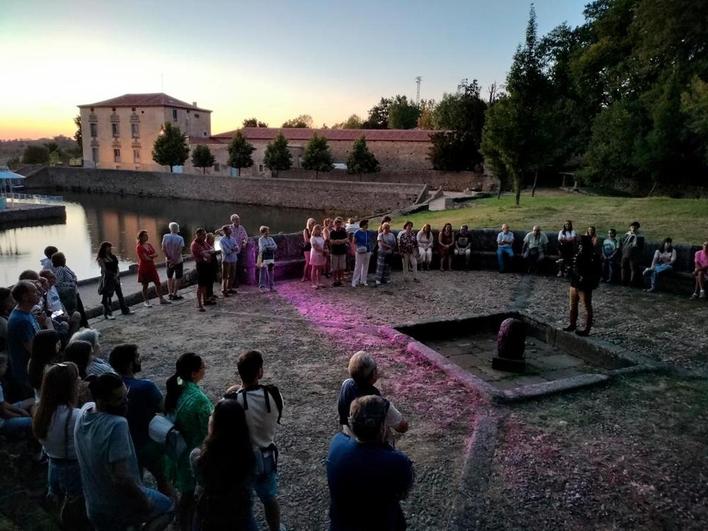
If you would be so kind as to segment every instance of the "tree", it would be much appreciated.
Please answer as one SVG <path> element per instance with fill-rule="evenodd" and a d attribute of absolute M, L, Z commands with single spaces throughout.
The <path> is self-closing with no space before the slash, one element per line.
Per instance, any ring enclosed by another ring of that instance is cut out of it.
<path fill-rule="evenodd" d="M 169 166 L 172 173 L 174 166 L 182 166 L 189 156 L 189 149 L 186 135 L 182 133 L 180 129 L 168 122 L 164 124 L 163 132 L 155 140 L 152 153 L 152 157 L 155 162 L 160 165 Z"/>
<path fill-rule="evenodd" d="M 275 139 L 266 146 L 264 157 L 264 165 L 272 172 L 273 176 L 277 176 L 279 171 L 282 171 L 290 169 L 292 165 L 292 155 L 288 148 L 288 140 L 280 133 Z"/>
<path fill-rule="evenodd" d="M 289 120 L 283 123 L 282 126 L 284 128 L 313 128 L 313 121 L 310 115 L 305 114 Z"/>
<path fill-rule="evenodd" d="M 361 129 L 363 124 L 362 120 L 357 114 L 352 114 L 342 125 L 341 129 Z"/>
<path fill-rule="evenodd" d="M 302 163 L 303 168 L 309 170 L 314 170 L 316 179 L 320 172 L 330 172 L 333 168 L 333 159 L 326 137 L 314 134 L 307 144 L 304 151 Z"/>
<path fill-rule="evenodd" d="M 49 162 L 49 150 L 44 146 L 32 145 L 28 145 L 23 152 L 22 161 L 25 164 L 45 164 Z"/>
<path fill-rule="evenodd" d="M 419 106 L 420 114 L 417 123 L 417 127 L 421 129 L 435 129 L 434 119 L 434 115 L 436 106 L 435 100 L 431 99 L 429 100 L 421 100 Z"/>
<path fill-rule="evenodd" d="M 268 124 L 264 122 L 261 122 L 254 117 L 252 118 L 244 119 L 243 122 L 243 127 L 250 127 L 267 128 Z"/>
<path fill-rule="evenodd" d="M 78 145 L 79 149 L 81 150 L 83 149 L 82 138 L 82 131 L 81 118 L 79 114 L 74 118 L 74 122 L 77 128 L 77 129 L 73 137 Z"/>
<path fill-rule="evenodd" d="M 407 96 L 396 95 L 391 102 L 388 108 L 388 128 L 393 129 L 412 129 L 416 127 L 420 113 L 420 109 L 418 105 L 408 101 Z"/>
<path fill-rule="evenodd" d="M 363 129 L 384 129 L 388 128 L 389 112 L 389 107 L 392 101 L 390 98 L 381 98 L 378 104 L 374 105 L 369 111 L 367 120 L 363 124 Z"/>
<path fill-rule="evenodd" d="M 347 172 L 351 174 L 374 173 L 380 171 L 380 165 L 374 154 L 368 148 L 365 137 L 363 136 L 353 142 L 352 149 L 347 160 Z"/>
<path fill-rule="evenodd" d="M 191 161 L 194 167 L 198 168 L 202 168 L 204 175 L 206 172 L 206 168 L 214 165 L 215 161 L 214 156 L 207 145 L 197 145 L 192 152 L 192 156 Z"/>
<path fill-rule="evenodd" d="M 251 155 L 255 151 L 255 147 L 249 143 L 241 131 L 237 131 L 234 137 L 228 147 L 229 158 L 228 161 L 229 166 L 237 169 L 238 175 L 240 175 L 241 168 L 247 168 L 253 166 L 253 160 Z"/>

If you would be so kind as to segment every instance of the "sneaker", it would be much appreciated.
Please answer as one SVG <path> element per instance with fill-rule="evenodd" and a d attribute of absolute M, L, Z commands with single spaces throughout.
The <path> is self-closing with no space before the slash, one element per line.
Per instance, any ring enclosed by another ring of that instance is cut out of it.
<path fill-rule="evenodd" d="M 105 319 L 108 320 L 115 320 L 115 317 L 111 314 L 107 315 L 105 315 Z"/>
<path fill-rule="evenodd" d="M 135 311 L 128 309 L 127 311 L 123 311 L 122 314 L 125 315 L 134 315 L 135 313 Z"/>
<path fill-rule="evenodd" d="M 378 280 L 377 279 L 375 284 L 377 287 L 381 285 L 381 281 Z"/>
<path fill-rule="evenodd" d="M 699 294 L 695 292 L 688 298 L 691 300 L 697 299 L 699 295 L 697 295 Z"/>
<path fill-rule="evenodd" d="M 176 299 L 176 298 L 173 294 L 169 294 L 168 297 L 169 300 L 171 301 Z"/>
<path fill-rule="evenodd" d="M 145 302 L 143 303 L 144 307 L 149 308 L 153 307 L 151 306 L 153 305 L 148 302 Z"/>
<path fill-rule="evenodd" d="M 364 282 L 360 285 L 364 285 L 362 286 L 368 287 L 368 283 L 366 282 Z"/>

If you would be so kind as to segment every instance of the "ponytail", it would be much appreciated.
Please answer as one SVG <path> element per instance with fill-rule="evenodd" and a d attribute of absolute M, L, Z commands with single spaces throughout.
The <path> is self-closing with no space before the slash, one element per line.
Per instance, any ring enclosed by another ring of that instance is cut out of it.
<path fill-rule="evenodd" d="M 183 382 L 192 380 L 192 374 L 199 371 L 202 366 L 202 358 L 194 353 L 185 353 L 177 360 L 175 373 L 167 379 L 166 384 L 165 410 L 169 413 L 175 410 L 179 399 L 184 388 L 180 383 L 180 379 Z"/>

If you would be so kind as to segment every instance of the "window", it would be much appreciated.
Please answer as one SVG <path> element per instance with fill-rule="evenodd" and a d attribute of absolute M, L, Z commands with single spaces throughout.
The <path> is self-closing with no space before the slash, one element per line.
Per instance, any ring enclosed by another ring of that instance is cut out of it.
<path fill-rule="evenodd" d="M 134 163 L 139 163 L 140 161 L 140 150 L 138 149 L 133 149 L 133 157 Z"/>
<path fill-rule="evenodd" d="M 177 109 L 172 109 L 172 117 L 173 121 L 177 121 Z"/>
<path fill-rule="evenodd" d="M 94 163 L 98 163 L 99 161 L 99 152 L 98 148 L 94 147 L 92 149 L 92 159 Z"/>
<path fill-rule="evenodd" d="M 213 167 L 214 171 L 220 171 L 220 165 L 219 163 L 215 163 Z"/>
<path fill-rule="evenodd" d="M 97 124 L 95 123 L 90 123 L 90 135 L 92 138 L 96 138 L 98 136 L 97 133 Z"/>
<path fill-rule="evenodd" d="M 113 149 L 114 158 L 114 162 L 121 162 L 121 156 L 120 149 L 116 148 Z"/>
<path fill-rule="evenodd" d="M 132 123 L 131 126 L 131 134 L 132 138 L 138 138 L 139 136 L 139 124 L 135 123 Z"/>
<path fill-rule="evenodd" d="M 263 164 L 259 164 L 258 169 L 259 167 L 259 173 L 263 173 L 264 171 L 264 166 Z"/>
<path fill-rule="evenodd" d="M 200 118 L 199 117 L 199 114 L 196 114 L 195 112 L 194 117 L 196 119 Z"/>
<path fill-rule="evenodd" d="M 112 130 L 112 135 L 113 137 L 117 137 L 120 136 L 119 125 L 118 123 L 113 123 L 111 124 Z"/>

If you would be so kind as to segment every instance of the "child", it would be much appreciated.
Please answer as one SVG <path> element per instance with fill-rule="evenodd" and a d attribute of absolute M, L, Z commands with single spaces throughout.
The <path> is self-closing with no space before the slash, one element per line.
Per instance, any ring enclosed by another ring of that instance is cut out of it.
<path fill-rule="evenodd" d="M 270 291 L 275 291 L 274 284 L 274 258 L 277 245 L 270 235 L 270 230 L 268 226 L 261 226 L 259 230 L 261 235 L 258 241 L 260 270 L 259 275 L 259 287 L 263 292 L 266 288 L 266 280 Z"/>
<path fill-rule="evenodd" d="M 616 236 L 616 230 L 612 228 L 608 230 L 608 237 L 603 241 L 602 248 L 602 265 L 603 269 L 602 280 L 604 282 L 612 282 L 614 278 L 614 274 L 617 258 L 619 251 L 619 242 Z"/>
<path fill-rule="evenodd" d="M 323 286 L 320 281 L 322 269 L 326 266 L 327 258 L 326 254 L 327 250 L 325 240 L 322 234 L 322 228 L 318 223 L 313 227 L 310 241 L 311 245 L 309 262 L 311 269 L 311 273 L 310 277 L 312 282 L 312 287 L 318 289 Z"/>
<path fill-rule="evenodd" d="M 27 399 L 17 403 L 11 404 L 5 401 L 4 392 L 1 381 L 0 383 L 0 434 L 10 437 L 23 438 L 30 438 L 32 435 L 32 423 L 31 410 L 34 404 L 34 399 Z M 6 354 L 0 354 L 0 379 L 4 376 L 7 370 L 8 360 Z"/>

